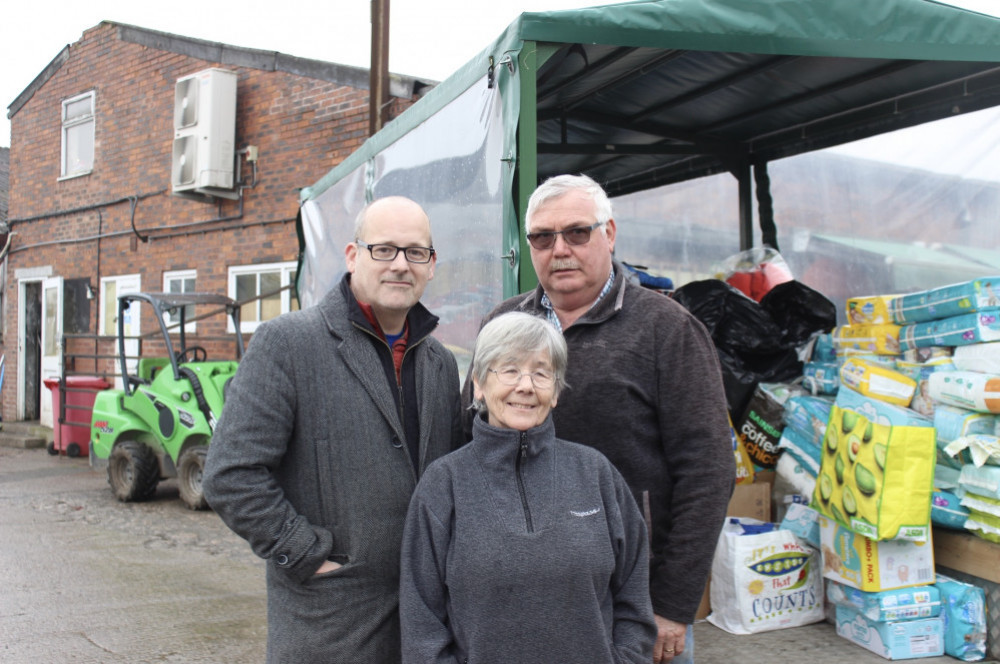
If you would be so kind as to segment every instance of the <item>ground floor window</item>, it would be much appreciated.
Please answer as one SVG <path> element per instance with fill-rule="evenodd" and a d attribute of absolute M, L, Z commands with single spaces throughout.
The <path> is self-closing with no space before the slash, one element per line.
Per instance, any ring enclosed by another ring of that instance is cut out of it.
<path fill-rule="evenodd" d="M 123 294 L 140 292 L 140 274 L 107 277 L 102 277 L 100 287 L 100 335 L 117 335 L 118 297 Z M 126 312 L 126 335 L 133 334 L 137 335 L 139 330 L 138 309 L 137 304 L 133 303 Z M 133 314 L 136 314 L 135 319 L 131 319 Z"/>
<path fill-rule="evenodd" d="M 182 271 L 169 271 L 163 273 L 163 289 L 164 293 L 183 294 L 195 292 L 196 276 L 196 270 L 184 270 Z M 180 311 L 166 311 L 165 320 L 168 326 L 180 324 Z M 195 317 L 194 305 L 187 305 L 185 320 Z M 185 332 L 196 332 L 196 322 L 186 322 Z"/>
<path fill-rule="evenodd" d="M 229 296 L 243 303 L 241 310 L 241 332 L 252 332 L 261 323 L 298 308 L 298 303 L 292 291 L 296 275 L 296 262 L 286 262 L 233 267 L 229 268 Z"/>

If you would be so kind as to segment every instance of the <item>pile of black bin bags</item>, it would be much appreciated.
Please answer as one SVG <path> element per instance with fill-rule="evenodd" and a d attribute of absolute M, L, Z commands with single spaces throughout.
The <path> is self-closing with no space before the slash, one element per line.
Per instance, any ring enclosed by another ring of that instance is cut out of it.
<path fill-rule="evenodd" d="M 688 283 L 670 294 L 706 326 L 716 346 L 722 370 L 730 416 L 735 421 L 743 414 L 758 382 L 786 382 L 802 377 L 802 363 L 798 353 L 815 334 L 831 331 L 836 325 L 836 305 L 822 294 L 798 281 L 787 281 L 772 288 L 757 302 L 722 280 L 710 279 Z"/>

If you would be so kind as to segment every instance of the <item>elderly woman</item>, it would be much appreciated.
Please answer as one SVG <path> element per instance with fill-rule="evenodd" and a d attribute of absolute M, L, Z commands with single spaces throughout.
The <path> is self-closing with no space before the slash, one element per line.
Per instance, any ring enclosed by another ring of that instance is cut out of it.
<path fill-rule="evenodd" d="M 656 630 L 648 590 L 648 547 L 645 523 L 623 479 L 606 458 L 594 449 L 556 438 L 550 413 L 563 386 L 568 353 L 562 335 L 544 319 L 517 312 L 499 316 L 483 327 L 476 343 L 473 375 L 476 416 L 471 443 L 433 463 L 424 473 L 411 500 L 403 538 L 400 605 L 403 663 L 459 662 L 519 664 L 651 662 Z"/>

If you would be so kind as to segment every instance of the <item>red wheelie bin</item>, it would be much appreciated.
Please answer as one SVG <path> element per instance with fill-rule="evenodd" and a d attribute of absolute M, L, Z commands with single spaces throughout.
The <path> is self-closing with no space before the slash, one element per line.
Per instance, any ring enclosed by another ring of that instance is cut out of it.
<path fill-rule="evenodd" d="M 110 388 L 111 384 L 99 376 L 66 376 L 65 381 L 66 406 L 63 412 L 61 408 L 60 378 L 50 378 L 44 379 L 45 386 L 51 390 L 53 402 L 53 442 L 49 447 L 49 454 L 64 454 L 70 457 L 85 456 L 89 455 L 90 426 L 93 405 L 97 391 Z"/>

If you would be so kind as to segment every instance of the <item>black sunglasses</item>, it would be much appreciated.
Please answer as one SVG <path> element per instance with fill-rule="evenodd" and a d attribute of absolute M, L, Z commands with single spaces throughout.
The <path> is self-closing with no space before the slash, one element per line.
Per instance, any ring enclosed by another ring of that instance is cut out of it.
<path fill-rule="evenodd" d="M 556 235 L 562 235 L 565 242 L 570 245 L 582 245 L 588 243 L 593 230 L 607 222 L 597 222 L 588 226 L 573 227 L 560 231 L 543 231 L 535 233 L 530 233 L 525 236 L 532 247 L 538 250 L 546 250 L 554 247 Z"/>

